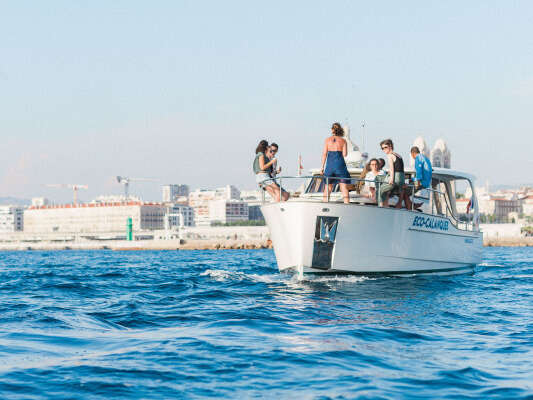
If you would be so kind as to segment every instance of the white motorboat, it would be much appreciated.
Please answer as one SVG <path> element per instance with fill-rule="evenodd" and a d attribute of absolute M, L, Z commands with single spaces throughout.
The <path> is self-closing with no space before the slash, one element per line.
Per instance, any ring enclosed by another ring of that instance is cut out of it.
<path fill-rule="evenodd" d="M 285 202 L 264 202 L 261 208 L 270 232 L 279 270 L 296 272 L 300 275 L 311 273 L 403 274 L 434 273 L 459 273 L 468 271 L 481 262 L 482 234 L 479 229 L 478 206 L 474 188 L 474 178 L 470 174 L 443 168 L 434 168 L 431 187 L 410 196 L 419 207 L 411 210 L 380 207 L 370 198 L 356 191 L 350 191 L 350 204 L 343 204 L 338 188 L 334 188 L 329 198 L 323 199 L 323 189 L 327 179 L 312 170 L 309 177 L 277 177 L 276 181 L 284 187 L 295 180 L 304 180 L 301 192 Z M 353 183 L 359 180 L 361 169 L 349 168 Z M 406 178 L 412 177 L 415 171 L 406 169 Z"/>

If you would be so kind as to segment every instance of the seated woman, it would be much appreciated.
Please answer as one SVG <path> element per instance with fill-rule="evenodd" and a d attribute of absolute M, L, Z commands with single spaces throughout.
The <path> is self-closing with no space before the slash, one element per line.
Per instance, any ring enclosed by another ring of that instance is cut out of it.
<path fill-rule="evenodd" d="M 364 185 L 365 195 L 371 199 L 375 201 L 376 199 L 376 178 L 379 177 L 385 176 L 385 173 L 379 169 L 379 161 L 373 157 L 369 162 L 370 171 L 366 175 Z"/>
<path fill-rule="evenodd" d="M 273 144 L 268 147 L 266 154 L 266 160 L 277 160 L 275 156 L 278 150 L 277 145 Z M 277 188 L 280 192 L 280 197 L 282 201 L 287 201 L 291 195 L 279 185 L 274 180 L 273 183 Z M 281 173 L 281 167 L 276 168 L 278 163 L 274 162 L 268 169 L 269 174 L 271 178 L 275 178 L 277 174 Z"/>
<path fill-rule="evenodd" d="M 334 183 L 340 182 L 340 187 L 342 194 L 344 203 L 349 205 L 349 194 L 347 184 L 349 181 L 350 177 L 344 158 L 347 154 L 347 144 L 343 137 L 344 133 L 343 129 L 339 123 L 336 122 L 331 126 L 332 136 L 326 139 L 323 148 L 321 173 L 326 177 L 333 178 L 345 178 L 343 179 L 332 179 L 328 185 L 326 185 L 324 192 L 324 202 L 328 199 Z"/>
<path fill-rule="evenodd" d="M 253 170 L 256 176 L 256 181 L 262 189 L 267 191 L 276 202 L 280 202 L 280 187 L 272 180 L 264 182 L 266 180 L 271 178 L 270 173 L 273 165 L 276 161 L 276 158 L 269 159 L 266 153 L 268 149 L 268 142 L 262 139 L 256 149 L 256 155 L 253 164 Z"/>

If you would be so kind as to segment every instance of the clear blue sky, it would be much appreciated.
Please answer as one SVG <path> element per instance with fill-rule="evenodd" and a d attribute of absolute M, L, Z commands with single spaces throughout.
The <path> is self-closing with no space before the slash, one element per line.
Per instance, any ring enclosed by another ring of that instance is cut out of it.
<path fill-rule="evenodd" d="M 297 154 L 301 152 L 305 168 L 318 167 L 322 144 L 333 121 L 351 122 L 353 138 L 358 142 L 360 120 L 367 121 L 368 152 L 379 156 L 378 141 L 391 136 L 400 152 L 405 155 L 415 136 L 423 135 L 431 146 L 441 136 L 452 150 L 452 167 L 473 172 L 482 182 L 519 184 L 533 182 L 533 1 L 419 1 L 415 2 L 297 1 L 242 2 L 226 1 L 88 1 L 0 1 L 0 150 L 0 195 L 27 197 L 46 195 L 57 200 L 69 200 L 70 192 L 43 187 L 47 183 L 77 183 L 91 186 L 81 197 L 87 200 L 98 194 L 122 192 L 114 180 L 115 175 L 156 178 L 162 183 L 188 183 L 194 188 L 233 184 L 241 188 L 255 188 L 251 167 L 256 142 L 264 138 L 280 143 L 280 159 L 287 173 L 295 174 Z M 145 183 L 132 186 L 132 191 L 150 199 L 160 199 L 159 184 Z"/>

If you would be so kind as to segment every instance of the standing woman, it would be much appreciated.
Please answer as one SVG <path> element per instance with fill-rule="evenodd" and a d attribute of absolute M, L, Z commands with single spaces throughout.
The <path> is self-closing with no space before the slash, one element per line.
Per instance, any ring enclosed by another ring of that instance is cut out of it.
<path fill-rule="evenodd" d="M 262 139 L 256 149 L 256 155 L 253 164 L 253 170 L 256 175 L 256 181 L 259 185 L 259 187 L 267 191 L 276 202 L 280 202 L 280 190 L 273 180 L 266 182 L 263 181 L 271 178 L 270 173 L 276 161 L 276 158 L 269 159 L 266 154 L 268 147 L 268 142 Z"/>
<path fill-rule="evenodd" d="M 322 165 L 321 172 L 325 177 L 342 178 L 346 179 L 340 179 L 340 187 L 342 194 L 344 203 L 349 205 L 349 194 L 347 184 L 350 177 L 344 158 L 347 154 L 347 143 L 342 137 L 344 133 L 343 129 L 339 123 L 337 121 L 331 126 L 332 136 L 326 139 L 324 145 L 322 157 Z M 334 185 L 330 182 L 324 190 L 324 201 L 326 201 Z"/>

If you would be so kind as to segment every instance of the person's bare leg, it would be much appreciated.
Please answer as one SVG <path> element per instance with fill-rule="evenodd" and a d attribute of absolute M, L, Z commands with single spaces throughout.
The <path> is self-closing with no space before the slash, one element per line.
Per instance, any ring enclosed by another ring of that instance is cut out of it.
<path fill-rule="evenodd" d="M 401 209 L 402 208 L 402 204 L 404 199 L 404 192 L 402 191 L 398 197 L 398 200 L 395 206 L 393 206 L 397 209 Z"/>
<path fill-rule="evenodd" d="M 386 192 L 384 196 L 383 205 L 383 207 L 388 207 L 389 198 L 390 196 L 390 192 Z"/>
<path fill-rule="evenodd" d="M 349 192 L 345 183 L 340 183 L 340 187 L 342 194 L 343 198 L 343 202 L 346 204 L 349 204 Z"/>
<path fill-rule="evenodd" d="M 332 189 L 333 184 L 327 184 L 329 185 L 325 185 L 324 192 L 323 201 L 326 202 L 327 202 Z"/>
<path fill-rule="evenodd" d="M 276 202 L 280 202 L 280 190 L 278 186 L 273 184 L 272 186 L 274 193 Z"/>
<path fill-rule="evenodd" d="M 268 186 L 266 186 L 266 190 L 269 194 L 271 197 L 271 198 L 275 200 L 276 196 L 275 197 L 275 192 L 272 186 L 270 185 Z"/>
<path fill-rule="evenodd" d="M 408 210 L 411 210 L 413 206 L 413 205 L 410 199 L 408 194 L 405 191 L 404 193 L 404 199 L 405 205 Z"/>

